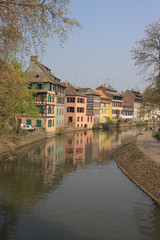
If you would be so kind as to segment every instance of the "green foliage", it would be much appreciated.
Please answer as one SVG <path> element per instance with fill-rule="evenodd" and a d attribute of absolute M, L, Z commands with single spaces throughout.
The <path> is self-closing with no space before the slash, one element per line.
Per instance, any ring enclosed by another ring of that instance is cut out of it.
<path fill-rule="evenodd" d="M 58 135 L 63 135 L 65 133 L 65 129 L 64 128 L 60 128 L 59 131 L 56 132 L 56 135 L 60 136 Z"/>
<path fill-rule="evenodd" d="M 146 125 L 146 122 L 145 122 L 141 120 L 136 122 L 136 126 L 142 126 Z"/>
<path fill-rule="evenodd" d="M 70 4 L 70 0 L 49 0 L 45 1 L 35 0 L 23 0 L 19 1 L 15 0 L 1 0 L 0 3 L 0 59 L 7 60 L 12 58 L 15 54 L 20 52 L 24 54 L 30 53 L 30 49 L 33 47 L 37 50 L 39 49 L 44 50 L 44 46 L 46 45 L 46 39 L 49 37 L 53 38 L 57 35 L 62 44 L 66 39 L 68 35 L 74 27 L 80 27 L 79 22 L 75 18 L 71 18 L 71 15 L 69 10 Z"/>
<path fill-rule="evenodd" d="M 13 59 L 11 63 L 11 64 L 4 63 L 3 61 L 0 61 L 0 70 L 1 74 L 0 79 L 0 133 L 7 132 L 12 129 L 14 120 L 24 114 L 30 115 L 36 117 L 38 116 L 38 111 L 37 107 L 34 106 L 33 90 L 29 89 L 28 90 L 29 83 L 27 79 L 24 75 L 21 69 L 21 65 L 19 63 L 16 59 Z"/>
<path fill-rule="evenodd" d="M 113 120 L 108 117 L 109 118 L 107 118 L 105 123 L 102 123 L 103 130 L 104 129 L 108 129 L 106 130 L 113 128 L 114 124 L 115 124 Z"/>

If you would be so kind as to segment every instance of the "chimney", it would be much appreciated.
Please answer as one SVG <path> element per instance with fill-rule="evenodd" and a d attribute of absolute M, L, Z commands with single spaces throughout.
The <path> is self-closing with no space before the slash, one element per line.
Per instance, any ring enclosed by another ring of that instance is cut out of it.
<path fill-rule="evenodd" d="M 38 56 L 31 56 L 30 59 L 30 61 L 38 61 Z"/>

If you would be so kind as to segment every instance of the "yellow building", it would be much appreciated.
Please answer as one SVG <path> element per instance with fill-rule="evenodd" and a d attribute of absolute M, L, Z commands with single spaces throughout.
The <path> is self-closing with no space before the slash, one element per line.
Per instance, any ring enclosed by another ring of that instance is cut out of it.
<path fill-rule="evenodd" d="M 112 118 L 112 104 L 109 96 L 101 90 L 99 90 L 95 89 L 97 90 L 93 90 L 100 95 L 100 123 L 103 123 L 107 121 L 107 118 Z"/>

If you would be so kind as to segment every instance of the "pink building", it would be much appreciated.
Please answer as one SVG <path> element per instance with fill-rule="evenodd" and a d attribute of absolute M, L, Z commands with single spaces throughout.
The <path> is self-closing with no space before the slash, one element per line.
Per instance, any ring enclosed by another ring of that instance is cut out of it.
<path fill-rule="evenodd" d="M 64 84 L 67 87 L 65 91 L 65 125 L 72 124 L 74 125 L 76 129 L 84 129 L 82 128 L 92 129 L 92 128 L 94 124 L 94 115 L 92 114 L 86 114 L 86 106 L 87 100 L 86 96 L 80 93 L 78 89 L 74 87 L 66 81 Z"/>

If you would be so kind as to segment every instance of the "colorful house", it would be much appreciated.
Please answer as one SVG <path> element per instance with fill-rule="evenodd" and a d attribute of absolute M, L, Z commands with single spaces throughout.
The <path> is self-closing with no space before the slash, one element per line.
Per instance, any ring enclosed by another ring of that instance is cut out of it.
<path fill-rule="evenodd" d="M 93 114 L 94 116 L 94 122 L 95 124 L 100 122 L 100 95 L 92 89 L 90 88 L 79 88 L 79 91 L 87 97 L 87 106 L 86 110 L 87 114 Z"/>
<path fill-rule="evenodd" d="M 122 118 L 123 108 L 123 95 L 117 92 L 117 90 L 113 88 L 109 85 L 107 88 L 105 84 L 97 88 L 97 89 L 101 90 L 109 96 L 110 96 L 110 97 L 112 101 L 112 119 L 117 119 Z"/>
<path fill-rule="evenodd" d="M 94 115 L 92 114 L 88 114 L 86 113 L 86 109 L 87 97 L 84 95 L 80 93 L 79 89 L 78 89 L 74 87 L 68 82 L 66 81 L 67 82 L 63 83 L 66 88 L 65 93 L 65 124 L 66 126 L 71 124 L 72 125 L 77 129 L 82 129 L 86 128 L 90 129 L 93 127 L 94 123 Z"/>
<path fill-rule="evenodd" d="M 108 117 L 111 118 L 112 116 L 112 112 L 111 114 L 112 109 L 112 105 L 111 102 L 110 97 L 101 90 L 99 90 L 95 89 L 97 90 L 93 90 L 100 95 L 100 123 L 102 123 L 106 122 Z"/>
<path fill-rule="evenodd" d="M 38 119 L 34 119 L 27 117 L 26 116 L 22 118 L 22 123 L 24 124 L 28 124 L 34 126 L 36 126 L 38 132 L 39 131 L 44 131 L 46 132 L 46 136 L 49 137 L 55 134 L 56 130 L 60 127 L 64 126 L 64 110 L 65 86 L 61 84 L 59 79 L 54 76 L 49 68 L 38 62 L 38 56 L 31 56 L 30 61 L 30 65 L 28 69 L 26 70 L 27 76 L 30 82 L 30 87 L 34 89 L 36 93 L 35 100 L 35 104 L 38 108 L 39 113 L 39 117 Z M 57 115 L 57 111 L 58 113 L 60 112 L 61 113 Z"/>

